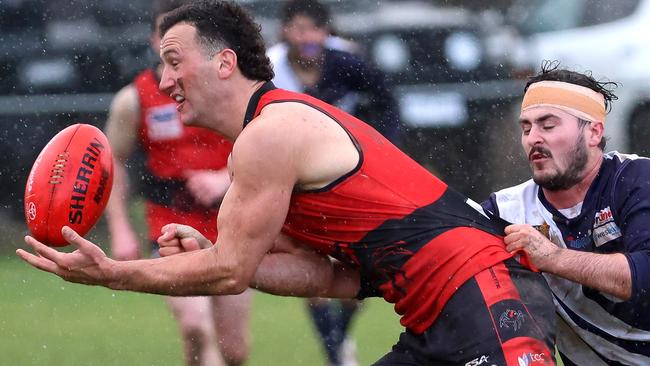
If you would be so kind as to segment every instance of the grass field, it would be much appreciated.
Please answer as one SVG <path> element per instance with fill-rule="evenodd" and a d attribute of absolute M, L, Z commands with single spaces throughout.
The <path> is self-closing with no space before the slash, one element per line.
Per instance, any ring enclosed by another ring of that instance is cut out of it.
<path fill-rule="evenodd" d="M 181 349 L 175 325 L 160 296 L 111 291 L 107 289 L 71 284 L 33 269 L 10 254 L 4 254 L 0 260 L 0 365 L 95 365 L 99 366 L 118 365 L 182 365 Z M 252 323 L 252 353 L 248 365 L 323 365 L 324 361 L 311 324 L 307 319 L 303 300 L 278 297 L 255 293 Z M 389 350 L 401 330 L 397 317 L 388 304 L 374 299 L 366 302 L 353 326 L 353 335 L 357 339 L 360 361 L 365 365 L 370 364 Z"/>
<path fill-rule="evenodd" d="M 22 243 L 25 227 L 21 222 L 8 222 L 0 216 L 0 231 L 4 234 L 5 242 L 0 245 L 0 366 L 82 366 L 183 366 L 181 347 L 174 322 L 161 296 L 112 291 L 108 289 L 71 284 L 51 275 L 36 270 L 24 263 L 13 253 L 16 247 L 26 247 Z M 252 339 L 251 355 L 247 365 L 294 365 L 317 366 L 326 364 L 302 299 L 277 297 L 256 292 L 254 299 L 251 329 Z M 391 306 L 379 298 L 364 301 L 364 307 L 352 325 L 352 334 L 357 342 L 359 358 L 362 365 L 370 364 L 389 351 L 402 329 Z M 106 244 L 106 232 L 101 223 L 88 236 L 91 241 Z"/>
<path fill-rule="evenodd" d="M 11 220 L 0 213 L 0 229 L 6 241 L 0 245 L 0 366 L 47 366 L 51 365 L 64 366 L 141 366 L 178 366 L 184 363 L 176 325 L 161 296 L 117 291 L 68 283 L 52 275 L 33 269 L 14 254 L 16 248 L 26 246 L 21 239 L 26 233 L 26 225 L 21 221 Z M 327 364 L 302 299 L 278 297 L 255 292 L 251 327 L 252 343 L 249 365 L 301 365 L 318 366 Z M 352 335 L 356 340 L 361 365 L 369 365 L 388 352 L 402 330 L 397 316 L 390 305 L 379 299 L 371 299 L 364 302 L 364 306 L 352 324 Z M 86 237 L 104 247 L 108 242 L 105 222 L 101 221 Z M 137 202 L 131 206 L 131 217 L 136 227 L 144 227 L 141 204 Z"/>

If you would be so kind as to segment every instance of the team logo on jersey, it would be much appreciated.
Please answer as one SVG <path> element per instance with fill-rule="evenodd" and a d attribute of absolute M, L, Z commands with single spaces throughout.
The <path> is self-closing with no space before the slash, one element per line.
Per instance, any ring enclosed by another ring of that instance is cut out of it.
<path fill-rule="evenodd" d="M 181 137 L 183 132 L 183 126 L 179 118 L 175 103 L 174 103 L 148 108 L 145 119 L 147 126 L 148 136 L 152 141 L 156 141 L 174 139 Z"/>
<path fill-rule="evenodd" d="M 497 302 L 490 307 L 490 312 L 494 323 L 495 329 L 501 342 L 504 343 L 511 339 L 522 337 L 538 337 L 539 333 L 536 327 L 532 327 L 528 314 L 524 305 L 520 300 L 510 299 L 505 299 Z"/>
<path fill-rule="evenodd" d="M 525 316 L 521 310 L 507 309 L 509 310 L 504 311 L 499 318 L 499 328 L 511 328 L 515 331 L 518 331 L 522 326 L 525 320 Z"/>
<path fill-rule="evenodd" d="M 594 223 L 593 235 L 592 235 L 595 246 L 600 246 L 608 242 L 616 239 L 622 236 L 621 230 L 615 223 L 610 207 L 608 206 L 595 214 Z"/>
<path fill-rule="evenodd" d="M 591 241 L 591 231 L 589 231 L 586 236 L 580 237 L 577 238 L 571 235 L 567 236 L 565 240 L 567 248 L 578 249 L 583 249 L 587 248 Z"/>
<path fill-rule="evenodd" d="M 545 360 L 545 354 L 543 353 L 536 353 L 528 352 L 518 357 L 518 360 L 519 366 L 528 366 L 532 365 L 537 362 L 544 362 Z"/>
<path fill-rule="evenodd" d="M 532 226 L 544 236 L 549 239 L 550 239 L 550 227 L 545 221 L 542 225 Z"/>

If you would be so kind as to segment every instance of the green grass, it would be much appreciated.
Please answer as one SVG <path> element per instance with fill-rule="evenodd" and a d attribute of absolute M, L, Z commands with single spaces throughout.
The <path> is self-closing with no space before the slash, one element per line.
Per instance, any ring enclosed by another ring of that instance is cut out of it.
<path fill-rule="evenodd" d="M 117 365 L 182 365 L 181 347 L 174 322 L 160 296 L 122 292 L 67 283 L 55 277 L 33 269 L 10 254 L 0 257 L 0 365 Z M 325 363 L 311 324 L 308 320 L 303 299 L 277 297 L 255 293 L 252 322 L 252 352 L 248 365 L 321 365 Z M 368 301 L 353 325 L 352 333 L 357 340 L 361 364 L 370 364 L 389 350 L 401 330 L 396 316 L 389 305 L 377 299 Z"/>
<path fill-rule="evenodd" d="M 35 270 L 12 254 L 17 247 L 25 247 L 21 237 L 27 232 L 24 223 L 5 220 L 0 214 L 0 230 L 7 239 L 0 247 L 0 366 L 50 366 L 150 366 L 183 365 L 181 346 L 174 321 L 161 296 L 112 291 L 107 289 L 71 284 L 51 275 Z M 252 345 L 248 366 L 300 365 L 317 366 L 326 364 L 312 325 L 308 319 L 303 299 L 277 297 L 259 293 L 255 293 L 251 327 Z M 362 365 L 370 364 L 389 351 L 402 329 L 391 306 L 379 298 L 364 301 L 364 306 L 352 325 L 352 334 L 357 342 L 359 359 Z M 86 237 L 105 247 L 107 234 L 105 224 L 101 221 Z M 137 227 L 143 225 L 136 211 L 134 217 Z"/>
<path fill-rule="evenodd" d="M 7 239 L 0 247 L 0 366 L 60 365 L 71 366 L 141 366 L 183 365 L 183 356 L 176 325 L 161 296 L 117 291 L 68 283 L 52 275 L 33 269 L 14 254 L 15 248 L 26 247 L 21 238 L 28 232 L 23 222 L 10 220 L 0 214 L 0 230 Z M 248 365 L 326 365 L 325 359 L 311 322 L 308 318 L 304 299 L 278 297 L 255 292 L 251 324 L 252 346 Z M 363 308 L 353 322 L 351 332 L 357 343 L 360 362 L 364 365 L 370 364 L 386 353 L 397 340 L 402 328 L 391 306 L 380 299 L 366 300 Z M 108 235 L 104 220 L 100 221 L 86 237 L 106 249 Z M 141 202 L 137 201 L 132 205 L 130 215 L 135 227 L 144 228 Z"/>

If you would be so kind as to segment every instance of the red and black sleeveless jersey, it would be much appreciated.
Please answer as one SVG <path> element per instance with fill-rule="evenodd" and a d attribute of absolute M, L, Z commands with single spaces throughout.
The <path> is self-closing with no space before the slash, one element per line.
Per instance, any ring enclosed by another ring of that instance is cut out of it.
<path fill-rule="evenodd" d="M 183 171 L 189 169 L 220 169 L 226 166 L 228 157 L 232 149 L 232 143 L 213 131 L 202 128 L 184 126 L 180 120 L 176 107 L 177 103 L 159 90 L 157 80 L 153 70 L 147 69 L 137 76 L 134 82 L 139 97 L 141 113 L 141 122 L 139 132 L 140 143 L 147 156 L 147 168 L 155 177 L 182 179 Z"/>
<path fill-rule="evenodd" d="M 388 301 L 395 304 L 395 311 L 402 316 L 401 324 L 418 335 L 431 325 L 455 290 L 478 272 L 510 257 L 502 240 L 503 226 L 496 224 L 467 204 L 466 198 L 457 193 L 390 143 L 369 125 L 338 109 L 312 97 L 275 88 L 272 83 L 266 83 L 253 97 L 249 104 L 245 124 L 257 116 L 265 106 L 273 103 L 296 102 L 310 106 L 329 116 L 346 130 L 359 152 L 360 158 L 357 168 L 318 191 L 294 191 L 283 232 L 342 261 L 358 266 L 362 274 L 362 288 L 366 287 L 373 294 L 380 294 Z"/>

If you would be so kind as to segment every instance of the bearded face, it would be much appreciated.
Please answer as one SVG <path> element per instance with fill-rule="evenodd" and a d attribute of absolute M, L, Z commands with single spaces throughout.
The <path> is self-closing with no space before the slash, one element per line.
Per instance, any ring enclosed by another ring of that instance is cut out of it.
<path fill-rule="evenodd" d="M 545 189 L 551 191 L 557 191 L 569 189 L 581 181 L 588 161 L 588 152 L 586 142 L 583 134 L 579 134 L 574 146 L 570 151 L 556 156 L 547 148 L 540 146 L 534 147 L 529 154 L 529 161 L 531 161 L 530 157 L 536 154 L 540 154 L 545 157 L 552 160 L 554 163 L 552 169 L 537 170 L 534 163 L 530 163 L 533 174 L 533 179 L 536 184 Z"/>
<path fill-rule="evenodd" d="M 306 64 L 317 62 L 319 61 L 323 52 L 324 45 L 329 33 L 327 28 L 319 25 L 312 19 L 308 16 L 304 15 L 295 15 L 283 28 L 283 39 L 288 43 L 290 57 L 301 63 Z"/>

